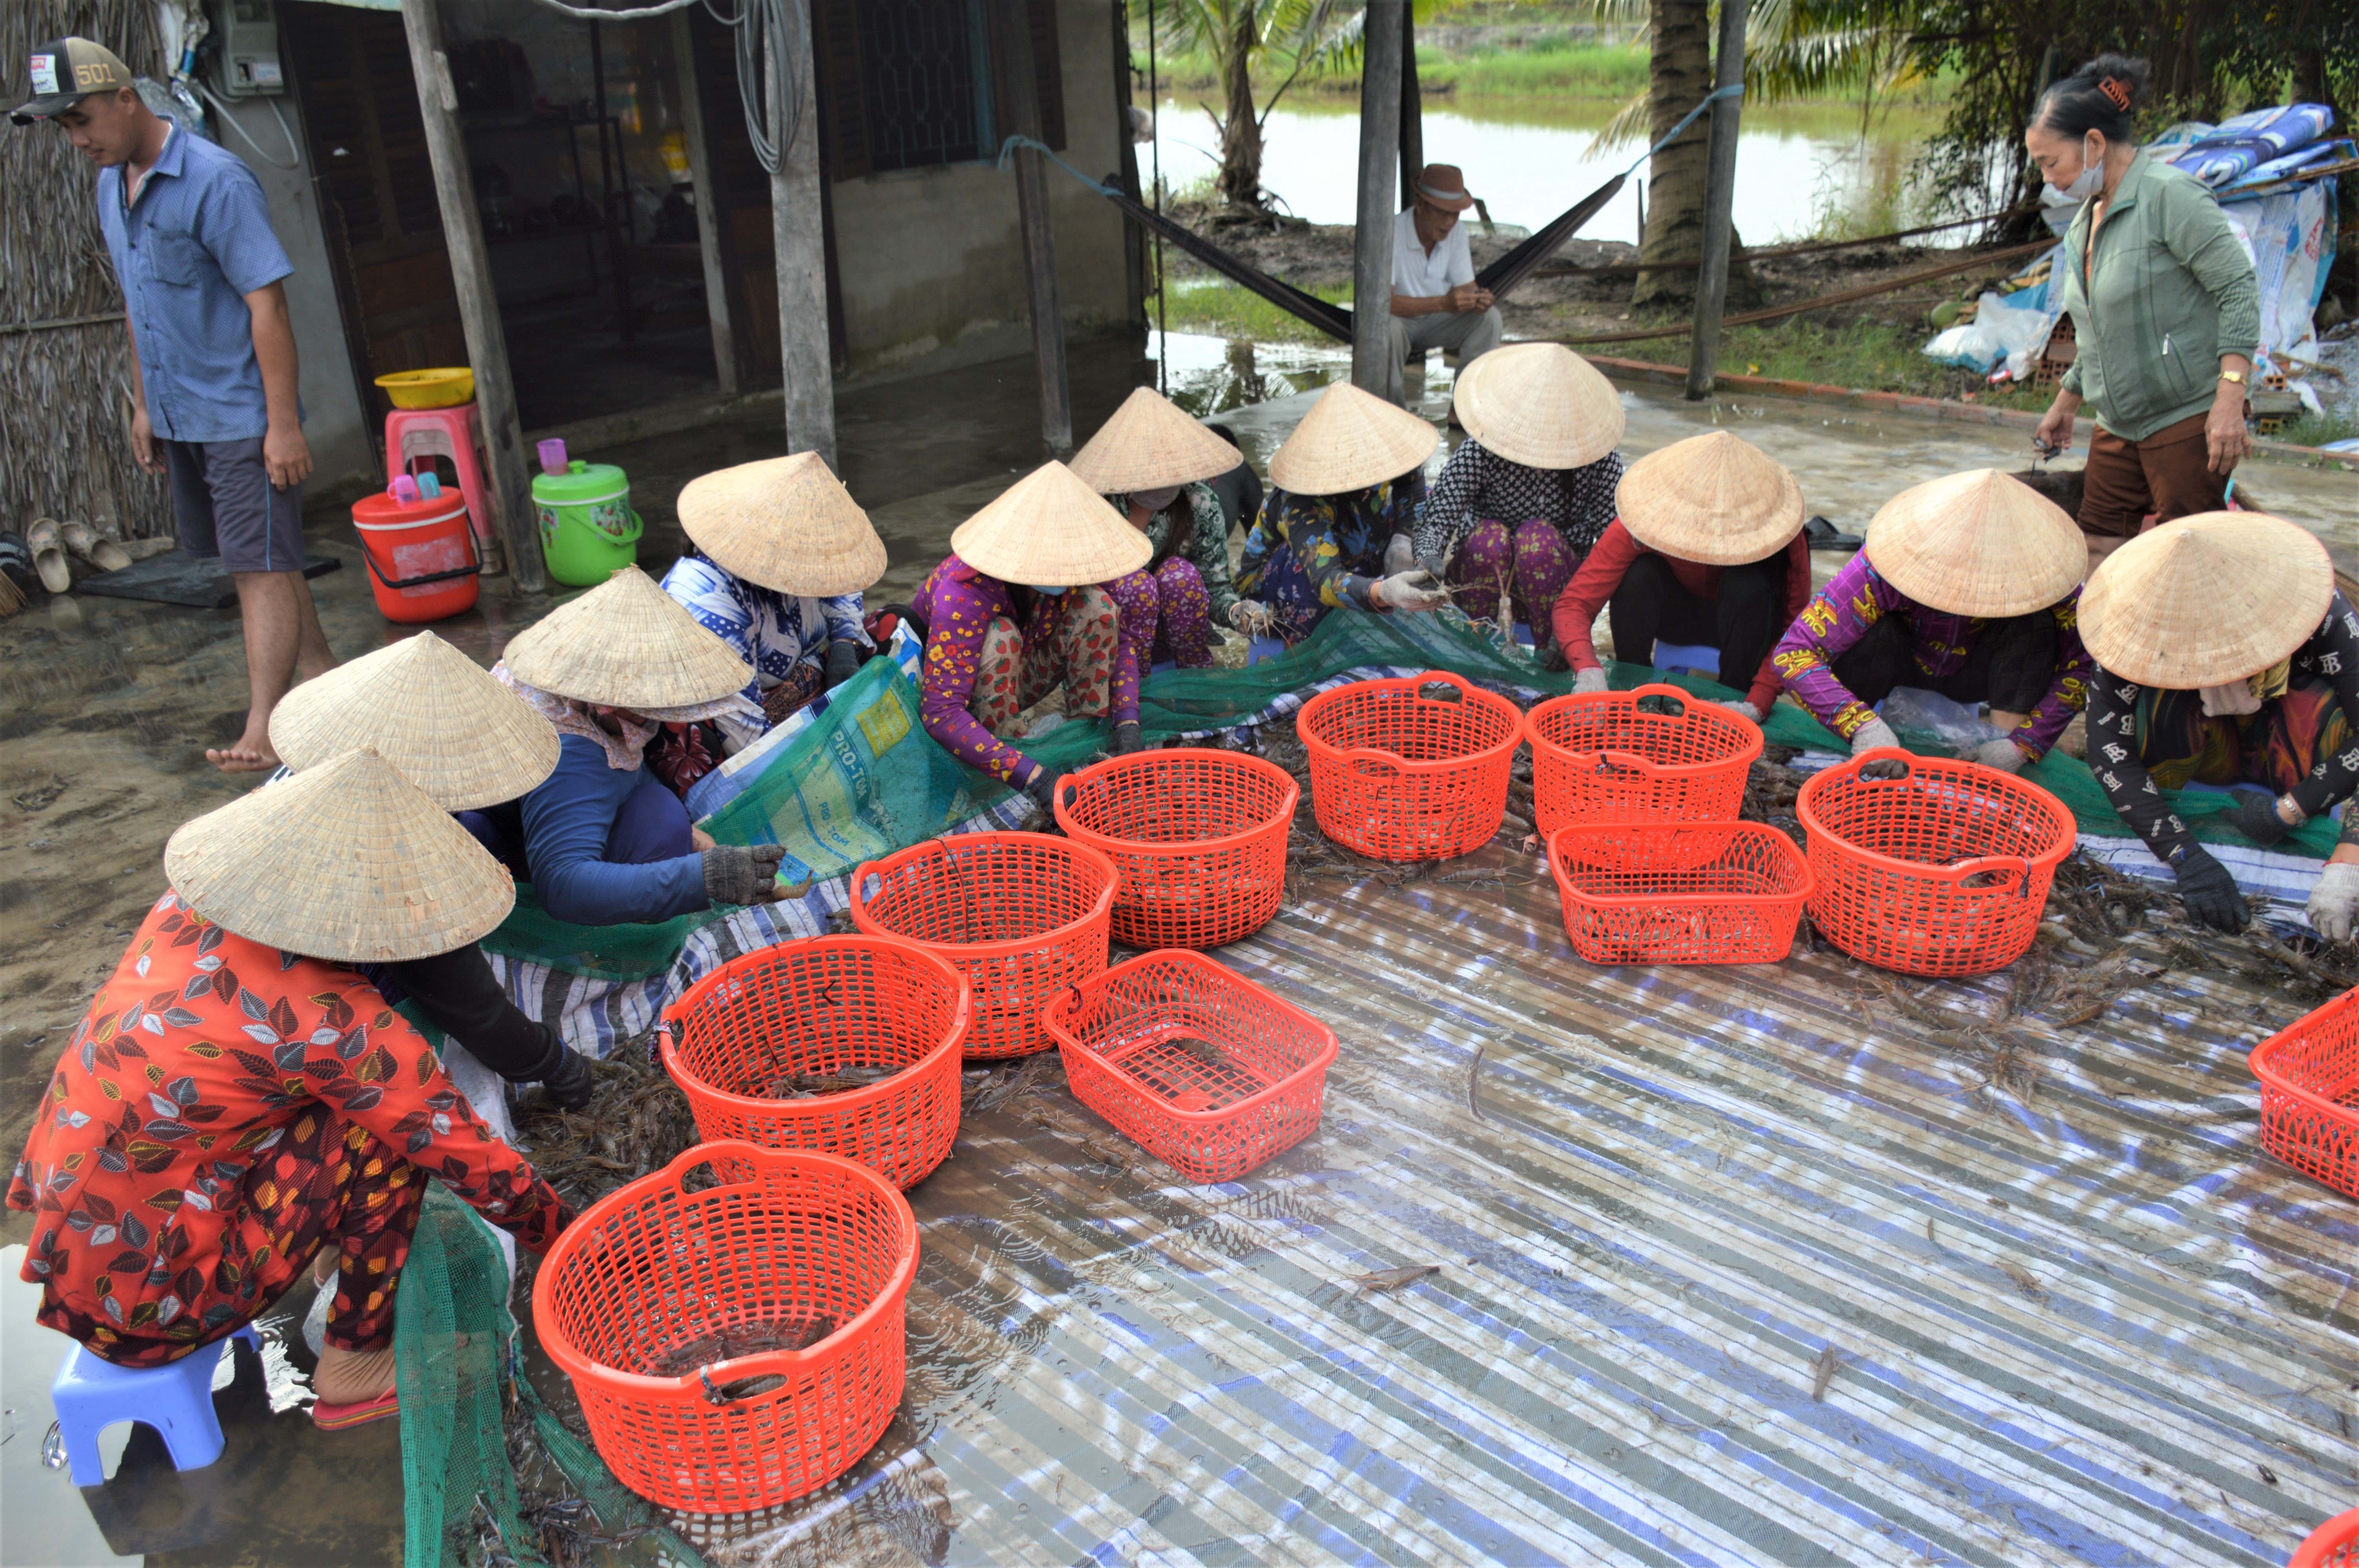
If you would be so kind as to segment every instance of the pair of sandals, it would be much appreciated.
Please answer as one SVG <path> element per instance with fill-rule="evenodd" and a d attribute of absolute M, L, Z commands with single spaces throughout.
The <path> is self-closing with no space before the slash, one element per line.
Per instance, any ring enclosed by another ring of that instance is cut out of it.
<path fill-rule="evenodd" d="M 71 521 L 61 524 L 50 517 L 36 518 L 27 529 L 21 546 L 43 587 L 53 595 L 66 592 L 72 587 L 68 551 L 102 573 L 127 568 L 134 562 L 123 546 L 103 535 L 86 522 Z"/>

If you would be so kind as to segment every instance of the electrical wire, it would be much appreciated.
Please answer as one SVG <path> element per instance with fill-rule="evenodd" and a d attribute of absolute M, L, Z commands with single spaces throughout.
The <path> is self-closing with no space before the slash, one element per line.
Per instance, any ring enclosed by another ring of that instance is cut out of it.
<path fill-rule="evenodd" d="M 803 115 L 803 84 L 811 78 L 809 61 L 810 46 L 802 0 L 740 0 L 741 13 L 736 27 L 738 84 L 750 142 L 758 162 L 767 174 L 777 175 L 794 142 Z M 766 59 L 769 71 L 775 75 L 778 119 L 784 122 L 784 135 L 772 122 L 770 93 L 763 89 Z"/>
<path fill-rule="evenodd" d="M 1163 190 L 1159 159 L 1159 99 L 1156 36 L 1157 13 L 1155 0 L 1147 0 L 1149 27 L 1148 53 L 1151 140 L 1150 148 L 1153 211 L 1161 216 Z M 1154 236 L 1157 289 L 1158 393 L 1168 396 L 1168 343 L 1167 280 L 1164 269 L 1162 236 L 1158 231 Z"/>
<path fill-rule="evenodd" d="M 302 167 L 301 150 L 275 95 L 265 95 L 288 147 L 289 160 L 282 162 L 269 155 L 230 113 L 228 105 L 199 79 L 192 76 L 186 80 L 217 110 L 220 121 L 236 133 L 253 150 L 257 157 L 272 168 L 286 171 L 295 171 Z"/>
<path fill-rule="evenodd" d="M 629 9 L 608 10 L 593 6 L 584 7 L 569 5 L 560 0 L 537 0 L 538 4 L 572 18 L 594 23 L 633 21 L 652 18 L 703 3 L 703 0 L 663 0 L 659 3 Z"/>

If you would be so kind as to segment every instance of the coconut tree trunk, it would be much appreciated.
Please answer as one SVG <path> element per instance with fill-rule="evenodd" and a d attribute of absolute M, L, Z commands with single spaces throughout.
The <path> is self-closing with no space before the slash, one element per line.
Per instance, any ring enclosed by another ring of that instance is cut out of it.
<path fill-rule="evenodd" d="M 1665 271 L 1642 271 L 1636 281 L 1632 302 L 1636 305 L 1686 304 L 1693 300 L 1701 246 L 1708 183 L 1707 156 L 1711 116 L 1707 114 L 1652 158 L 1640 261 L 1643 266 L 1665 265 Z M 1661 137 L 1713 88 L 1709 0 L 1653 0 L 1651 7 L 1650 140 Z M 1727 297 L 1732 304 L 1749 302 L 1758 287 L 1741 256 L 1741 239 L 1732 244 Z"/>
<path fill-rule="evenodd" d="M 1259 178 L 1263 157 L 1263 138 L 1253 99 L 1250 67 L 1258 41 L 1256 0 L 1234 0 L 1234 13 L 1222 44 L 1225 110 L 1221 127 L 1223 160 L 1216 188 L 1230 204 L 1250 207 L 1259 206 Z"/>

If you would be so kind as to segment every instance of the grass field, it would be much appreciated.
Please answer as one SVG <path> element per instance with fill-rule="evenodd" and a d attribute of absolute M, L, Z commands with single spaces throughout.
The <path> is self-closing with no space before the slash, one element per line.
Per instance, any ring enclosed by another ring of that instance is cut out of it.
<path fill-rule="evenodd" d="M 1241 287 L 1225 281 L 1206 279 L 1172 280 L 1165 308 L 1169 330 L 1264 341 L 1332 343 L 1334 340 Z M 1349 305 L 1353 293 L 1348 284 L 1310 289 L 1319 298 Z"/>

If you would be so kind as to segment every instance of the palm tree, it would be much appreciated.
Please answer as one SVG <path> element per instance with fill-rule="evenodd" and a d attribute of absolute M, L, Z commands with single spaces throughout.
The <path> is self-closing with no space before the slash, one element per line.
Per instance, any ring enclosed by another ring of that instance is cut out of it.
<path fill-rule="evenodd" d="M 1207 111 L 1216 128 L 1223 158 L 1215 188 L 1226 202 L 1259 209 L 1264 124 L 1270 111 L 1298 79 L 1348 64 L 1357 58 L 1361 18 L 1357 9 L 1343 0 L 1156 0 L 1153 16 L 1158 49 L 1177 53 L 1209 52 L 1213 59 L 1223 107 L 1219 114 Z M 1252 73 L 1256 64 L 1275 65 L 1288 73 L 1256 111 Z M 1143 21 L 1148 15 L 1147 0 L 1131 0 L 1131 16 Z"/>

